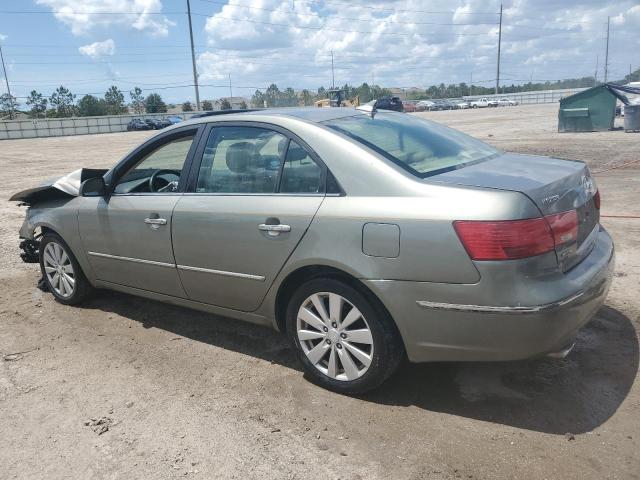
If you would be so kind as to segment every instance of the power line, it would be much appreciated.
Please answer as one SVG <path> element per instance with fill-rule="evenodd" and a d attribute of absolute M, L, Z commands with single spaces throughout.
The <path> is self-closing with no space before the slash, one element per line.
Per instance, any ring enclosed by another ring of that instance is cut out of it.
<path fill-rule="evenodd" d="M 498 12 L 482 11 L 469 12 L 447 11 L 434 11 L 414 9 L 397 9 L 377 7 L 368 5 L 354 5 L 360 8 L 364 8 L 377 11 L 385 11 L 409 13 L 447 14 L 466 15 L 498 15 Z M 313 4 L 331 4 L 354 7 L 353 3 L 335 1 L 331 0 L 295 0 L 302 3 Z"/>
<path fill-rule="evenodd" d="M 224 1 L 206 0 L 198 0 L 202 2 L 226 6 L 230 6 L 255 10 L 274 12 L 293 14 L 297 16 L 302 16 L 319 18 L 324 19 L 334 19 L 356 21 L 370 23 L 374 22 L 378 23 L 408 25 L 431 25 L 454 26 L 494 25 L 496 25 L 496 22 L 474 23 L 449 23 L 427 22 L 415 22 L 391 21 L 374 18 L 367 18 L 369 19 L 350 17 L 346 17 L 335 15 L 323 15 L 311 12 L 311 13 L 302 12 L 291 9 L 292 10 L 275 9 L 263 7 L 258 7 L 250 5 L 222 2 Z M 212 17 L 217 14 L 210 14 Z"/>
<path fill-rule="evenodd" d="M 244 19 L 229 17 L 216 16 L 216 18 L 226 20 L 240 22 L 247 22 L 255 24 L 261 24 L 273 26 L 320 31 L 326 30 L 347 33 L 373 34 L 378 35 L 417 36 L 424 36 L 428 35 L 427 33 L 413 32 L 381 32 L 341 29 L 326 27 L 321 27 L 294 25 L 269 22 L 250 19 Z M 448 36 L 483 36 L 493 34 L 490 31 L 489 32 L 473 33 L 438 32 L 439 36 L 447 35 Z M 209 14 L 192 13 L 192 15 L 209 17 L 213 16 Z"/>

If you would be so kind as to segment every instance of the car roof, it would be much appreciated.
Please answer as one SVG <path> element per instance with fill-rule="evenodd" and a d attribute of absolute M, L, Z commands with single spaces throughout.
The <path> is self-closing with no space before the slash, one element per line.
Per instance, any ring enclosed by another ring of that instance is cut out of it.
<path fill-rule="evenodd" d="M 181 124 L 181 125 L 188 124 L 207 123 L 222 120 L 238 120 L 251 121 L 251 117 L 259 117 L 263 118 L 268 117 L 280 118 L 284 117 L 295 118 L 315 123 L 347 117 L 361 115 L 367 115 L 367 112 L 359 110 L 355 108 L 347 107 L 321 108 L 314 107 L 294 107 L 290 108 L 275 108 L 251 110 L 238 112 L 234 111 L 227 114 L 220 114 L 195 118 Z"/>

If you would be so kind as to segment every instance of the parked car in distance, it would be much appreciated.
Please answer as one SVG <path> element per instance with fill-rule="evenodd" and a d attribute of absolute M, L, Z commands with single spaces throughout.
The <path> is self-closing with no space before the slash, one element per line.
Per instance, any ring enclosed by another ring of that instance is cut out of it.
<path fill-rule="evenodd" d="M 455 104 L 452 102 L 446 99 L 439 99 L 434 101 L 439 105 L 441 110 L 451 110 L 456 108 Z"/>
<path fill-rule="evenodd" d="M 416 112 L 417 110 L 416 103 L 418 102 L 412 101 L 403 101 L 403 106 L 404 112 L 410 113 L 411 112 Z"/>
<path fill-rule="evenodd" d="M 482 99 L 473 100 L 469 103 L 471 108 L 485 108 L 490 106 L 489 100 L 486 98 L 480 98 Z"/>
<path fill-rule="evenodd" d="M 399 97 L 382 97 L 374 101 L 376 109 L 383 110 L 390 110 L 400 112 L 404 112 L 403 103 Z"/>
<path fill-rule="evenodd" d="M 455 107 L 458 109 L 466 109 L 470 108 L 469 102 L 468 102 L 464 100 L 456 100 L 455 102 L 454 100 Z"/>
<path fill-rule="evenodd" d="M 497 102 L 497 106 L 513 106 L 518 105 L 518 102 L 514 100 L 507 98 L 500 98 Z"/>
<path fill-rule="evenodd" d="M 148 130 L 153 129 L 146 122 L 141 119 L 137 118 L 133 118 L 127 125 L 126 129 L 129 131 Z"/>
<path fill-rule="evenodd" d="M 434 101 L 428 100 L 420 100 L 416 105 L 417 112 L 418 111 L 429 111 L 437 109 L 436 107 L 436 103 Z"/>
<path fill-rule="evenodd" d="M 152 129 L 156 129 L 157 130 L 165 128 L 172 125 L 172 122 L 168 120 L 164 119 L 152 118 L 148 118 L 150 119 L 145 119 L 145 121 Z"/>
<path fill-rule="evenodd" d="M 183 121 L 183 118 L 177 115 L 171 115 L 166 118 L 167 121 L 171 122 L 171 124 L 175 124 L 179 123 Z"/>
<path fill-rule="evenodd" d="M 309 379 L 329 389 L 354 395 L 377 387 L 408 358 L 411 362 L 516 360 L 545 355 L 560 357 L 569 353 L 576 333 L 604 303 L 613 274 L 614 248 L 610 236 L 599 224 L 600 195 L 585 163 L 538 156 L 505 153 L 460 132 L 420 117 L 367 108 L 264 110 L 204 117 L 168 128 L 142 143 L 109 170 L 81 169 L 57 181 L 12 195 L 11 200 L 29 204 L 20 234 L 24 261 L 40 262 L 45 285 L 58 302 L 68 305 L 82 304 L 97 288 L 112 289 L 276 328 L 286 334 Z"/>

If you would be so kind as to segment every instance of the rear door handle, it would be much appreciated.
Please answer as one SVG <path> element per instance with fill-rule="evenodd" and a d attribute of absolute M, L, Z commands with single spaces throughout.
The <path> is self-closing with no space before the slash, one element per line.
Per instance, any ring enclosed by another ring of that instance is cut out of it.
<path fill-rule="evenodd" d="M 272 236 L 276 236 L 283 232 L 290 232 L 292 228 L 288 225 L 280 224 L 261 224 L 257 226 L 259 230 L 267 232 L 268 235 Z"/>
<path fill-rule="evenodd" d="M 165 225 L 167 224 L 167 220 L 163 218 L 145 218 L 144 222 L 147 224 L 154 225 Z"/>

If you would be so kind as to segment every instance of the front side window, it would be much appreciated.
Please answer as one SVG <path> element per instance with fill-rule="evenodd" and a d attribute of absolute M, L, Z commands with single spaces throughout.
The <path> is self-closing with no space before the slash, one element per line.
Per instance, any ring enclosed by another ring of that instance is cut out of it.
<path fill-rule="evenodd" d="M 181 174 L 195 135 L 193 132 L 163 144 L 146 155 L 132 168 L 119 179 L 114 189 L 114 193 L 118 194 L 135 193 L 162 193 L 173 192 L 177 190 Z"/>
<path fill-rule="evenodd" d="M 373 118 L 367 115 L 359 115 L 340 118 L 323 122 L 328 127 L 340 132 L 369 147 L 419 177 L 425 177 L 460 167 L 496 156 L 499 152 L 492 147 L 463 133 L 426 120 L 407 115 L 379 112 Z"/>

